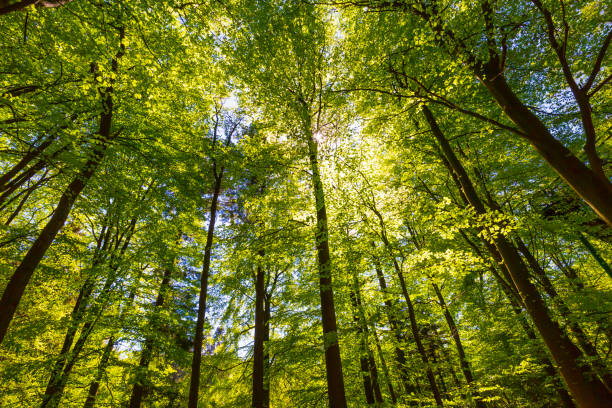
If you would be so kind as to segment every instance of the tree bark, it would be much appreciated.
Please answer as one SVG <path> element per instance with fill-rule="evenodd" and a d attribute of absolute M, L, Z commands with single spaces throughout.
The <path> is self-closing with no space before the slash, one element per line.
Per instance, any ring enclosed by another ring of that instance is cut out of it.
<path fill-rule="evenodd" d="M 383 218 L 379 211 L 372 207 L 371 208 L 379 220 L 381 228 L 381 239 L 390 256 L 399 281 L 401 290 L 405 300 L 408 311 L 411 331 L 419 353 L 424 365 L 427 378 L 437 406 L 443 406 L 442 398 L 431 366 L 425 349 L 422 342 L 416 318 L 414 307 L 407 289 L 404 277 L 400 267 L 392 251 L 391 245 L 388 239 L 385 228 Z"/>
<path fill-rule="evenodd" d="M 39 235 L 11 277 L 0 300 L 0 345 L 3 340 L 27 285 L 34 271 L 44 256 L 59 231 L 63 226 L 76 200 L 103 159 L 106 151 L 114 136 L 111 132 L 113 109 L 113 84 L 100 90 L 102 102 L 102 112 L 100 116 L 99 130 L 90 156 L 81 170 L 64 191 L 52 216 Z M 118 68 L 118 60 L 123 56 L 125 48 L 121 41 L 124 36 L 124 28 L 119 28 L 120 49 L 112 60 L 112 71 L 117 74 Z"/>
<path fill-rule="evenodd" d="M 269 401 L 266 401 L 264 387 L 264 340 L 266 328 L 265 309 L 266 287 L 265 289 L 266 274 L 264 268 L 258 264 L 255 281 L 255 318 L 254 341 L 253 353 L 252 404 L 253 408 L 269 408 Z M 258 254 L 263 258 L 265 252 L 261 249 Z"/>
<path fill-rule="evenodd" d="M 308 115 L 308 122 L 304 129 L 306 134 L 309 153 L 309 158 L 311 169 L 311 177 L 316 208 L 316 217 L 317 221 L 315 237 L 319 274 L 319 283 L 324 344 L 328 393 L 330 408 L 346 408 L 347 404 L 345 394 L 344 383 L 337 330 L 331 271 L 332 271 L 328 237 L 327 215 L 323 187 L 319 171 L 318 161 L 317 146 L 312 132 Z"/>
<path fill-rule="evenodd" d="M 209 214 L 210 218 L 207 234 L 202 272 L 200 282 L 200 286 L 199 301 L 193 352 L 188 408 L 197 408 L 199 388 L 204 323 L 205 317 L 209 275 L 210 271 L 210 261 L 214 236 L 214 232 L 218 200 L 221 190 L 222 180 L 224 170 L 222 167 L 218 175 L 215 171 L 215 181 Z"/>
<path fill-rule="evenodd" d="M 28 6 L 33 5 L 42 7 L 47 8 L 52 8 L 59 7 L 65 4 L 70 2 L 72 0 L 23 0 L 12 3 L 8 0 L 0 0 L 0 15 L 10 14 L 9 13 L 26 9 Z"/>

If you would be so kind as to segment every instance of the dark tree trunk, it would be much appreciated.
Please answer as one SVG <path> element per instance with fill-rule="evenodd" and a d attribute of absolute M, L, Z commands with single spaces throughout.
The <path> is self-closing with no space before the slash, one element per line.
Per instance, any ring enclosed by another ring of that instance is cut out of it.
<path fill-rule="evenodd" d="M 224 169 L 222 167 L 218 175 L 215 171 L 215 181 L 209 214 L 210 217 L 205 248 L 204 258 L 200 284 L 199 302 L 196 326 L 196 331 L 193 346 L 194 346 L 193 353 L 188 408 L 197 408 L 198 400 L 199 387 L 204 323 L 205 319 L 208 284 L 210 269 L 210 261 L 214 236 L 214 232 L 218 200 L 221 190 L 223 173 Z"/>
<path fill-rule="evenodd" d="M 319 275 L 319 283 L 324 344 L 328 393 L 330 408 L 346 408 L 347 404 L 345 394 L 344 383 L 338 338 L 332 283 L 330 249 L 329 251 L 327 218 L 323 187 L 320 176 L 318 162 L 317 146 L 312 134 L 309 123 L 305 128 L 307 133 L 312 182 L 316 208 L 316 216 L 317 222 L 315 240 L 317 252 Z"/>
<path fill-rule="evenodd" d="M 371 380 L 371 384 L 374 394 L 374 399 L 377 404 L 382 404 L 383 400 L 379 382 L 379 377 L 373 354 L 370 348 L 369 341 L 369 329 L 368 327 L 366 313 L 363 307 L 361 294 L 360 290 L 360 286 L 357 279 L 357 284 L 355 289 L 358 315 L 361 325 L 365 347 L 367 353 L 368 361 L 369 375 Z"/>
<path fill-rule="evenodd" d="M 538 340 L 537 336 L 523 314 L 523 309 L 524 305 L 514 286 L 507 284 L 501 282 L 505 281 L 491 264 L 489 268 L 493 275 L 496 279 L 511 305 L 512 309 L 528 338 L 533 341 Z M 537 345 L 542 354 L 535 356 L 544 367 L 546 372 L 553 380 L 553 384 L 562 404 L 566 408 L 575 408 L 572 398 L 564 387 L 558 373 L 553 364 L 548 357 L 547 353 L 542 346 L 541 341 L 537 341 Z M 463 231 L 460 232 L 466 242 L 473 248 L 475 253 L 487 263 L 487 259 L 477 246 L 471 241 Z M 500 268 L 504 267 L 500 258 L 497 264 Z"/>
<path fill-rule="evenodd" d="M 84 404 L 84 408 L 94 408 L 100 383 L 105 373 L 109 363 L 110 356 L 114 348 L 116 339 L 116 335 L 114 333 L 108 340 L 107 345 L 106 345 L 97 369 L 88 391 L 88 395 Z M 123 322 L 125 315 L 133 303 L 138 288 L 138 284 L 140 280 L 143 270 L 141 270 L 134 281 L 135 282 L 128 297 L 128 302 L 121 314 L 119 320 Z"/>
<path fill-rule="evenodd" d="M 50 146 L 57 137 L 57 135 L 52 135 L 47 138 L 36 147 L 37 148 L 32 149 L 25 154 L 21 160 L 17 163 L 9 170 L 0 177 L 0 191 L 3 191 L 6 184 L 22 170 L 32 161 L 38 157 L 40 157 L 45 149 Z"/>
<path fill-rule="evenodd" d="M 355 290 L 355 284 L 350 292 L 350 297 L 353 308 L 353 318 L 357 334 L 359 337 L 359 354 L 360 368 L 363 382 L 363 386 L 367 405 L 373 405 L 375 401 L 374 398 L 374 393 L 372 385 L 372 380 L 370 376 L 369 357 L 367 350 L 366 351 L 367 345 L 364 339 L 364 331 L 361 320 L 358 313 L 358 305 L 357 296 Z"/>
<path fill-rule="evenodd" d="M 560 314 L 566 322 L 571 331 L 585 354 L 589 356 L 589 363 L 601 378 L 608 389 L 612 391 L 612 379 L 608 370 L 598 354 L 596 349 L 578 323 L 572 317 L 568 307 L 558 293 L 542 267 L 520 237 L 517 237 L 515 241 L 519 250 L 525 257 L 531 269 L 534 273 L 542 286 L 547 295 L 551 298 L 552 302 L 556 304 Z"/>
<path fill-rule="evenodd" d="M 564 379 L 573 395 L 581 407 L 587 408 L 604 406 L 612 397 L 602 382 L 587 373 L 579 363 L 583 357 L 581 352 L 571 341 L 555 321 L 551 319 L 548 309 L 536 288 L 529 280 L 529 273 L 515 247 L 503 235 L 494 235 L 493 240 L 529 314 L 557 364 Z M 425 106 L 423 110 L 427 121 L 444 154 L 455 172 L 460 183 L 460 187 L 471 205 L 479 215 L 486 211 L 475 190 L 469 177 L 442 133 L 429 109 Z"/>
<path fill-rule="evenodd" d="M 266 293 L 264 305 L 264 322 L 263 345 L 264 350 L 263 359 L 263 391 L 264 407 L 270 407 L 270 354 L 268 345 L 270 340 L 270 329 L 271 307 L 271 301 L 272 291 Z"/>
<path fill-rule="evenodd" d="M 267 408 L 270 403 L 265 399 L 264 382 L 264 340 L 266 328 L 265 309 L 266 287 L 265 289 L 266 274 L 264 268 L 258 264 L 255 282 L 255 325 L 254 336 L 253 361 L 252 408 Z M 263 259 L 264 253 L 262 249 L 259 254 Z"/>
<path fill-rule="evenodd" d="M 52 8 L 59 7 L 65 4 L 70 2 L 72 0 L 23 0 L 15 2 L 11 4 L 8 0 L 2 0 L 0 3 L 0 15 L 9 14 L 9 13 L 26 9 L 29 5 L 34 5 L 47 8 Z"/>
<path fill-rule="evenodd" d="M 73 316 L 70 327 L 66 336 L 64 346 L 59 356 L 49 382 L 40 408 L 56 408 L 59 404 L 70 374 L 80 355 L 94 327 L 104 310 L 104 306 L 112 289 L 112 284 L 116 282 L 120 262 L 128 247 L 138 219 L 134 218 L 130 223 L 125 234 L 118 236 L 118 229 L 115 229 L 116 234 L 109 258 L 109 271 L 106 281 L 97 298 L 89 307 L 87 311 L 83 310 L 86 304 L 82 302 L 80 311 Z M 103 253 L 107 250 L 112 229 L 108 228 L 104 237 L 104 243 L 101 251 L 97 251 L 94 262 L 94 268 L 101 265 Z M 78 338 L 72 350 L 69 352 L 74 336 L 81 321 L 85 320 Z M 86 292 L 87 296 L 83 300 L 89 299 L 93 286 L 93 278 Z M 117 254 L 118 245 L 124 242 Z"/>
<path fill-rule="evenodd" d="M 381 239 L 391 258 L 406 304 L 408 311 L 411 332 L 417 346 L 417 349 L 424 364 L 427 378 L 437 406 L 443 406 L 443 401 L 436 382 L 435 377 L 426 352 L 422 342 L 416 318 L 414 307 L 408 292 L 406 283 L 403 274 L 395 257 L 393 254 L 391 246 L 387 236 L 383 218 L 379 211 L 375 208 L 371 208 L 379 220 L 381 228 Z"/>
<path fill-rule="evenodd" d="M 612 269 L 608 263 L 604 260 L 596 249 L 581 232 L 578 236 L 580 241 L 585 247 L 602 268 L 611 279 L 612 277 Z"/>

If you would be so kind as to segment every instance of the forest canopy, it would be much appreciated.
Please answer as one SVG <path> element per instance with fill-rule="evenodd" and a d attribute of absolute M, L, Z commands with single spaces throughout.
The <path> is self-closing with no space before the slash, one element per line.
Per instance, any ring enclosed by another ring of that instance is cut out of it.
<path fill-rule="evenodd" d="M 255 408 L 437 407 L 512 408 L 526 407 L 603 408 L 612 406 L 612 43 L 611 3 L 595 0 L 0 0 L 0 407 Z"/>

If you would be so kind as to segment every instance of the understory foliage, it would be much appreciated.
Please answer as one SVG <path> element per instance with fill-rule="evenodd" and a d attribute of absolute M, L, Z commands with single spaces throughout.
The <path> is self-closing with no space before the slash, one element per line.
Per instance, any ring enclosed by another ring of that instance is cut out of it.
<path fill-rule="evenodd" d="M 596 0 L 354 0 L 322 1 L 246 0 L 198 1 L 176 0 L 32 1 L 0 1 L 0 407 L 305 407 L 604 407 L 612 401 L 612 85 L 610 3 Z"/>

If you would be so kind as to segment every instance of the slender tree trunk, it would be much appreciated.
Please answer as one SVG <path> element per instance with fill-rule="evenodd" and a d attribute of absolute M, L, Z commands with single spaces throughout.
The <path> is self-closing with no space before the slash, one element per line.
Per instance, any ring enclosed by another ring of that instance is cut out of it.
<path fill-rule="evenodd" d="M 41 408 L 56 405 L 54 398 L 59 398 L 60 385 L 63 371 L 70 354 L 70 350 L 73 344 L 74 339 L 77 332 L 94 286 L 92 278 L 90 276 L 81 289 L 71 315 L 69 326 L 66 333 L 62 347 L 53 367 L 42 401 Z"/>
<path fill-rule="evenodd" d="M 516 249 L 503 235 L 494 235 L 493 240 L 506 266 L 526 308 L 559 368 L 564 379 L 570 390 L 580 406 L 584 408 L 597 408 L 605 405 L 612 397 L 602 382 L 587 373 L 579 363 L 583 357 L 581 352 L 571 341 L 555 321 L 551 319 L 548 309 L 539 294 L 536 288 L 529 280 L 529 273 Z M 425 106 L 423 111 L 434 135 L 460 181 L 461 189 L 478 214 L 484 214 L 486 211 L 475 190 L 465 170 L 458 160 L 451 147 L 439 128 L 429 109 Z"/>
<path fill-rule="evenodd" d="M 209 214 L 210 217 L 205 248 L 204 258 L 200 284 L 199 302 L 196 326 L 196 331 L 194 339 L 194 348 L 193 353 L 188 408 L 197 408 L 200 378 L 201 358 L 203 338 L 203 332 L 206 308 L 206 304 L 210 266 L 210 261 L 214 236 L 214 232 L 218 200 L 221 190 L 222 180 L 224 170 L 222 167 L 218 175 L 215 171 L 215 181 Z"/>
<path fill-rule="evenodd" d="M 612 269 L 608 263 L 604 260 L 596 249 L 588 240 L 582 233 L 579 233 L 578 237 L 580 241 L 599 264 L 609 277 L 612 278 Z"/>
<path fill-rule="evenodd" d="M 21 160 L 17 163 L 9 170 L 0 177 L 0 191 L 3 191 L 6 184 L 22 170 L 32 161 L 38 157 L 40 157 L 45 149 L 51 145 L 56 139 L 58 135 L 51 135 L 39 144 L 36 148 L 32 149 L 25 154 Z"/>
<path fill-rule="evenodd" d="M 103 353 L 97 369 L 93 380 L 90 385 L 85 403 L 84 404 L 84 408 L 92 408 L 94 407 L 100 383 L 108 365 L 111 353 L 112 353 L 115 344 L 115 340 L 112 335 L 108 340 Z"/>
<path fill-rule="evenodd" d="M 266 293 L 264 304 L 264 318 L 263 349 L 264 349 L 263 356 L 263 393 L 264 407 L 270 407 L 270 354 L 269 350 L 270 332 L 271 304 L 272 291 Z"/>
<path fill-rule="evenodd" d="M 114 348 L 116 339 L 116 335 L 112 334 L 108 340 L 94 376 L 89 388 L 87 397 L 83 408 L 94 408 L 100 384 L 100 383 L 105 373 L 109 363 L 110 356 Z M 138 286 L 143 270 L 141 270 L 138 275 L 128 297 L 128 302 L 121 314 L 119 320 L 123 321 L 126 313 L 133 303 L 137 290 Z"/>
<path fill-rule="evenodd" d="M 312 134 L 309 121 L 305 128 L 308 146 L 314 197 L 315 197 L 317 223 L 315 237 L 318 261 L 321 308 L 326 367 L 328 394 L 330 408 L 346 408 L 347 404 L 345 394 L 344 383 L 337 330 L 335 308 L 333 295 L 330 252 L 329 248 L 327 218 L 323 187 L 320 176 L 318 162 L 317 146 Z"/>
<path fill-rule="evenodd" d="M 530 267 L 540 282 L 546 293 L 557 306 L 560 314 L 575 337 L 579 345 L 585 354 L 589 356 L 589 363 L 605 384 L 608 390 L 612 390 L 612 378 L 607 368 L 601 359 L 596 349 L 580 326 L 572 317 L 568 307 L 559 295 L 546 273 L 520 237 L 515 239 L 519 250 L 525 257 Z"/>
<path fill-rule="evenodd" d="M 253 352 L 252 405 L 253 408 L 268 408 L 269 402 L 265 400 L 264 383 L 264 353 L 265 317 L 265 302 L 266 292 L 265 288 L 266 274 L 264 268 L 258 264 L 255 282 L 255 319 L 254 342 Z M 265 252 L 261 249 L 258 254 L 263 258 Z"/>
<path fill-rule="evenodd" d="M 496 279 L 511 305 L 512 309 L 524 331 L 529 339 L 535 342 L 538 338 L 523 314 L 523 309 L 524 305 L 522 300 L 516 291 L 514 285 L 510 286 L 510 284 L 502 283 L 504 280 L 492 265 L 488 265 L 490 270 Z M 546 372 L 553 380 L 553 384 L 562 404 L 566 408 L 575 408 L 575 405 L 571 397 L 563 385 L 558 372 L 550 360 L 546 351 L 542 346 L 541 340 L 536 343 L 542 355 L 535 356 L 544 367 Z M 473 248 L 475 253 L 486 262 L 489 261 L 480 250 L 467 236 L 462 230 L 461 234 L 466 242 Z M 504 267 L 500 259 L 498 265 L 501 269 Z"/>
<path fill-rule="evenodd" d="M 368 338 L 369 340 L 369 328 L 367 321 L 366 313 L 363 307 L 359 282 L 356 280 L 357 283 L 355 290 L 358 315 L 361 323 L 361 327 L 363 332 L 363 336 L 368 359 L 369 376 L 370 376 L 375 402 L 378 404 L 382 404 L 383 400 L 379 382 L 379 377 L 373 354 L 370 348 Z M 355 278 L 358 278 L 355 274 Z"/>
<path fill-rule="evenodd" d="M 68 332 L 64 346 L 66 351 L 60 355 L 54 371 L 51 376 L 44 396 L 42 401 L 41 408 L 56 408 L 59 404 L 70 374 L 80 355 L 96 323 L 103 312 L 114 282 L 117 278 L 116 274 L 121 260 L 129 245 L 138 219 L 134 217 L 127 228 L 127 235 L 118 236 L 118 229 L 115 228 L 114 244 L 109 257 L 109 271 L 106 281 L 97 298 L 92 302 L 87 311 L 81 310 L 79 314 L 75 315 L 72 321 L 73 326 Z M 78 338 L 72 350 L 68 353 L 71 344 L 79 324 L 85 319 Z M 108 228 L 104 237 L 105 241 L 102 250 L 106 250 L 112 228 Z M 88 289 L 90 295 L 93 288 L 93 279 Z M 97 261 L 101 263 L 101 256 L 99 251 Z M 121 242 L 124 242 L 117 254 L 118 247 Z M 83 302 L 82 307 L 86 307 Z"/>

